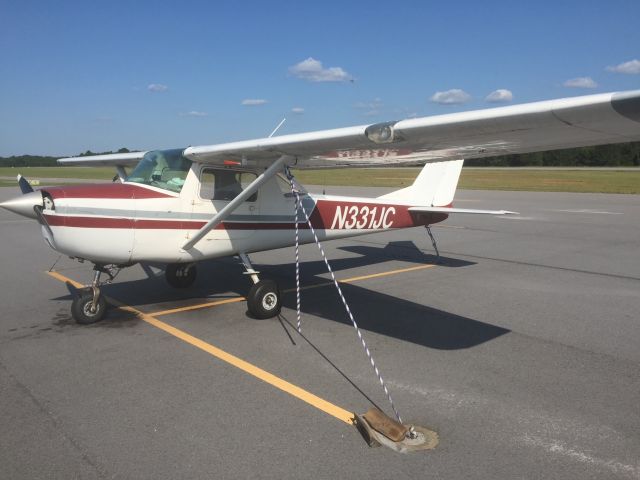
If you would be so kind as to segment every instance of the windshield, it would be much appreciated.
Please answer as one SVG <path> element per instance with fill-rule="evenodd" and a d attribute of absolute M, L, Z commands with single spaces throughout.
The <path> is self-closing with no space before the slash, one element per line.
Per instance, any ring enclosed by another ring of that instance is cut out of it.
<path fill-rule="evenodd" d="M 182 156 L 182 149 L 175 149 L 173 150 L 151 151 L 146 153 L 143 158 L 127 178 L 127 182 L 133 182 L 157 187 L 179 193 L 184 185 L 185 179 L 192 164 L 191 161 Z"/>

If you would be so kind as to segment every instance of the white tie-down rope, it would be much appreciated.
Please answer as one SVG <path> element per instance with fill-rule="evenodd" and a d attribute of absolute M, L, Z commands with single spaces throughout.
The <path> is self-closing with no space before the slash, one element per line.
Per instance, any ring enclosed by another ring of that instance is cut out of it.
<path fill-rule="evenodd" d="M 298 333 L 301 333 L 301 298 L 300 279 L 299 256 L 299 209 L 300 201 L 299 196 L 295 190 L 293 178 L 288 169 L 287 170 L 292 191 L 295 197 L 295 267 L 296 285 L 297 329 Z"/>
<path fill-rule="evenodd" d="M 401 417 L 394 403 L 390 393 L 367 345 L 360 329 L 356 322 L 332 269 L 307 212 L 294 185 L 294 178 L 288 167 L 285 167 L 285 172 L 290 184 L 292 193 L 295 197 L 295 220 L 296 242 L 296 281 L 297 303 L 297 326 L 299 333 L 301 330 L 300 287 L 299 276 L 299 231 L 298 227 L 299 211 L 301 209 L 312 234 L 344 306 L 372 367 L 383 389 L 399 423 L 403 424 Z"/>

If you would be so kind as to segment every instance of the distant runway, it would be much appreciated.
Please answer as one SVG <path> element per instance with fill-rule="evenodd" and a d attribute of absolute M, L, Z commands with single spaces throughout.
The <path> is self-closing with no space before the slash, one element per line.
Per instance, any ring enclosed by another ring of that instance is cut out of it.
<path fill-rule="evenodd" d="M 388 405 L 327 275 L 314 244 L 301 248 L 303 286 L 316 286 L 302 291 L 303 340 L 288 323 L 295 323 L 295 293 L 285 294 L 282 321 L 249 319 L 243 297 L 249 282 L 233 258 L 202 263 L 194 289 L 173 291 L 161 276 L 149 278 L 138 265 L 123 272 L 104 292 L 120 304 L 101 324 L 82 328 L 69 318 L 70 296 L 65 281 L 87 283 L 91 267 L 61 257 L 44 244 L 37 223 L 0 211 L 0 253 L 2 257 L 0 336 L 0 390 L 2 418 L 0 437 L 0 478 L 361 478 L 487 478 L 640 479 L 640 195 L 459 191 L 455 205 L 467 208 L 504 209 L 521 212 L 516 217 L 454 216 L 434 228 L 442 258 L 437 260 L 423 228 L 395 231 L 326 243 L 327 253 L 402 416 L 408 421 L 438 430 L 441 443 L 434 451 L 401 455 L 382 448 L 370 449 L 343 415 L 367 410 L 371 403 L 350 384 L 350 380 L 383 409 Z M 293 248 L 252 255 L 262 275 L 277 279 L 286 290 L 295 286 Z M 327 193 L 376 196 L 390 189 L 327 187 Z M 2 188 L 0 198 L 10 198 L 18 189 Z M 54 264 L 55 276 L 44 273 Z"/>

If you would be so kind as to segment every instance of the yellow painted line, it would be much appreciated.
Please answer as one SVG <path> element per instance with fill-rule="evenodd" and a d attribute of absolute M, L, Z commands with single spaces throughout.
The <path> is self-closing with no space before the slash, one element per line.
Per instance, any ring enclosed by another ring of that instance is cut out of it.
<path fill-rule="evenodd" d="M 266 371 L 181 330 L 157 319 L 133 307 L 124 304 L 109 297 L 109 302 L 115 305 L 121 310 L 133 313 L 139 318 L 149 324 L 197 348 L 206 352 L 222 361 L 231 365 L 271 385 L 348 424 L 353 424 L 354 414 Z M 71 284 L 78 287 L 83 285 L 57 272 L 46 272 L 51 276 L 60 281 Z"/>
<path fill-rule="evenodd" d="M 69 283 L 75 287 L 78 288 L 82 288 L 85 286 L 84 285 L 69 278 L 63 275 L 56 271 L 47 271 L 46 273 L 52 277 L 60 281 L 65 283 Z"/>
<path fill-rule="evenodd" d="M 434 227 L 441 228 L 459 229 L 465 229 L 468 228 L 464 226 L 446 225 L 437 225 Z"/>
<path fill-rule="evenodd" d="M 148 314 L 154 316 L 160 316 L 182 312 L 195 310 L 212 307 L 225 304 L 243 302 L 241 301 L 246 301 L 246 297 L 234 297 L 221 300 L 200 304 L 193 305 L 160 311 Z"/>
<path fill-rule="evenodd" d="M 323 283 L 314 284 L 300 287 L 300 290 L 307 290 L 326 287 L 334 284 L 332 283 L 334 282 L 321 282 Z M 286 289 L 281 292 L 286 293 L 296 292 L 296 287 L 292 288 Z"/>
<path fill-rule="evenodd" d="M 239 302 L 246 301 L 246 297 L 234 297 L 217 301 L 198 304 L 150 313 L 149 315 L 155 316 L 159 316 L 214 307 L 220 305 Z M 338 280 L 339 283 L 350 283 L 358 281 L 392 275 L 435 267 L 435 264 L 428 264 L 372 274 L 354 277 Z M 307 290 L 332 286 L 334 282 L 328 281 L 320 283 L 301 287 L 301 290 Z M 290 293 L 296 291 L 295 287 L 282 290 L 283 293 Z"/>
<path fill-rule="evenodd" d="M 362 280 L 381 277 L 403 273 L 413 271 L 426 269 L 431 268 L 437 266 L 434 264 L 426 264 L 422 265 L 416 266 L 384 272 L 366 275 L 348 278 L 347 279 L 339 280 L 340 283 L 350 283 Z"/>
<path fill-rule="evenodd" d="M 338 283 L 352 283 L 358 281 L 374 278 L 383 277 L 417 270 L 421 270 L 437 266 L 434 264 L 429 264 L 427 265 L 423 265 L 377 273 L 359 276 L 338 280 Z M 333 285 L 332 281 L 325 282 L 301 287 L 301 290 L 320 288 Z M 296 290 L 294 287 L 289 289 L 283 290 L 284 293 L 292 292 Z"/>

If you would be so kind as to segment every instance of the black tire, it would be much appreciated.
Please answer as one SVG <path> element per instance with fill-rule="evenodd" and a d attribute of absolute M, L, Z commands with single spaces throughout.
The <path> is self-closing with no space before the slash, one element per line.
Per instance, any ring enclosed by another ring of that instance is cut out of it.
<path fill-rule="evenodd" d="M 197 274 L 196 264 L 186 264 L 168 264 L 165 270 L 165 277 L 170 286 L 176 288 L 188 288 L 195 282 Z"/>
<path fill-rule="evenodd" d="M 264 279 L 260 281 L 252 286 L 247 296 L 248 309 L 251 315 L 258 319 L 265 319 L 275 317 L 280 313 L 281 307 L 281 295 L 276 281 Z"/>
<path fill-rule="evenodd" d="M 78 296 L 75 297 L 72 303 L 71 308 L 72 317 L 75 319 L 78 324 L 87 325 L 98 322 L 104 318 L 107 310 L 107 305 L 104 296 L 100 295 L 96 304 L 95 312 L 91 312 L 91 308 L 93 300 L 93 293 L 91 289 L 80 291 Z"/>

